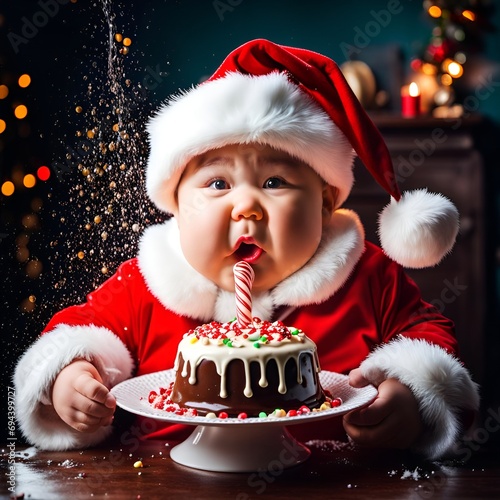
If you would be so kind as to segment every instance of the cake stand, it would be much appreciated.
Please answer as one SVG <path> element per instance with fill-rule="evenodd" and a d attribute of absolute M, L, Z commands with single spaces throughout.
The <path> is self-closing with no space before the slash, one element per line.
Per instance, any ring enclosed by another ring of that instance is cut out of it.
<path fill-rule="evenodd" d="M 148 402 L 149 391 L 168 386 L 175 376 L 175 371 L 171 369 L 129 379 L 113 387 L 111 391 L 120 407 L 135 414 L 172 423 L 184 424 L 196 426 L 190 437 L 172 449 L 170 455 L 175 462 L 192 468 L 220 472 L 250 472 L 277 467 L 284 469 L 304 462 L 310 455 L 309 449 L 293 437 L 286 428 L 287 426 L 316 421 L 341 415 L 370 403 L 377 396 L 377 390 L 371 385 L 361 388 L 354 388 L 349 385 L 347 376 L 331 372 L 321 371 L 320 381 L 323 388 L 330 391 L 334 398 L 340 397 L 344 403 L 337 407 L 293 417 L 284 417 L 250 418 L 244 419 L 230 418 L 184 417 L 153 408 Z"/>

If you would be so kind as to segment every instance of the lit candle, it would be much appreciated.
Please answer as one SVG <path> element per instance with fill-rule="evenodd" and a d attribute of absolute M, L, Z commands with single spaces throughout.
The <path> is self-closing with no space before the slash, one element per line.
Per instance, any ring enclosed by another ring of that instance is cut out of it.
<path fill-rule="evenodd" d="M 251 290 L 254 278 L 254 270 L 246 261 L 240 261 L 234 265 L 233 269 L 235 284 L 235 294 L 237 318 L 237 322 L 240 327 L 245 327 L 252 322 L 252 301 Z"/>
<path fill-rule="evenodd" d="M 421 97 L 420 92 L 418 86 L 414 81 L 409 86 L 403 87 L 401 94 L 402 116 L 406 118 L 413 118 L 419 116 L 421 111 Z"/>

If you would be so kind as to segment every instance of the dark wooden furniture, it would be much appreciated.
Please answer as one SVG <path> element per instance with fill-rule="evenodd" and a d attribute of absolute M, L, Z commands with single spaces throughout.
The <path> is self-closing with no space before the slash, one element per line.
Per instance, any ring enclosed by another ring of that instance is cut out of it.
<path fill-rule="evenodd" d="M 408 274 L 415 280 L 421 289 L 425 300 L 434 304 L 447 316 L 454 320 L 463 358 L 478 383 L 484 378 L 484 357 L 485 341 L 484 337 L 485 299 L 485 261 L 483 166 L 480 154 L 474 149 L 473 130 L 481 122 L 478 116 L 469 116 L 453 120 L 437 119 L 430 117 L 422 117 L 415 119 L 404 119 L 395 115 L 373 114 L 372 118 L 384 137 L 392 156 L 399 184 L 402 191 L 428 187 L 429 191 L 442 193 L 454 202 L 460 212 L 460 232 L 454 250 L 437 267 L 421 270 L 408 270 Z M 388 196 L 377 184 L 361 164 L 356 164 L 355 169 L 355 185 L 346 205 L 358 212 L 365 227 L 367 238 L 377 244 L 377 215 L 389 201 Z"/>
<path fill-rule="evenodd" d="M 338 449 L 338 444 L 330 442 L 318 443 L 310 446 L 312 455 L 305 463 L 284 470 L 278 462 L 269 464 L 267 469 L 249 473 L 216 473 L 191 469 L 177 464 L 170 459 L 169 454 L 172 444 L 158 441 L 143 442 L 128 439 L 127 445 L 107 446 L 82 451 L 46 452 L 18 447 L 16 451 L 14 480 L 15 486 L 14 498 L 53 500 L 75 500 L 96 498 L 113 500 L 130 499 L 217 499 L 226 498 L 240 500 L 271 497 L 275 500 L 299 498 L 394 499 L 423 499 L 434 498 L 477 499 L 500 498 L 500 461 L 498 451 L 484 449 L 473 443 L 475 451 L 464 445 L 461 462 L 435 463 L 424 462 L 402 452 L 387 452 L 347 449 Z M 10 476 L 6 476 L 9 450 L 5 448 L 0 457 L 2 480 L 0 484 L 0 498 L 9 498 Z M 134 469 L 134 463 L 140 459 L 145 467 Z"/>

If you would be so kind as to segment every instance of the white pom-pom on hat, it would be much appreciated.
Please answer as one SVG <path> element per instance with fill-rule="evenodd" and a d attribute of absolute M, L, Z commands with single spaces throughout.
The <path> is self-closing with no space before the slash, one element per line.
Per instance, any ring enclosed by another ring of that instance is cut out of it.
<path fill-rule="evenodd" d="M 382 247 L 389 257 L 403 266 L 409 268 L 422 268 L 436 265 L 450 252 L 454 244 L 459 228 L 457 209 L 447 198 L 440 194 L 434 194 L 423 189 L 403 193 L 398 203 L 394 199 L 384 208 L 379 217 L 379 236 Z"/>

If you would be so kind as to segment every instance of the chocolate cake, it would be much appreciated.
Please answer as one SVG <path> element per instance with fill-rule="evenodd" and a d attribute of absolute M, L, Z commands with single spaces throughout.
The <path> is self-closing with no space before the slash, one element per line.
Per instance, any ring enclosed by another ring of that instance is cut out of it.
<path fill-rule="evenodd" d="M 254 318 L 252 323 L 243 328 L 235 321 L 230 323 L 214 322 L 200 326 L 186 333 L 180 343 L 174 367 L 177 373 L 168 399 L 176 406 L 194 410 L 196 415 L 222 414 L 232 417 L 243 415 L 253 417 L 273 412 L 277 408 L 286 411 L 294 411 L 302 407 L 319 408 L 325 401 L 325 395 L 320 385 L 318 375 L 320 368 L 315 344 L 300 330 L 286 326 L 280 321 L 272 323 Z"/>

